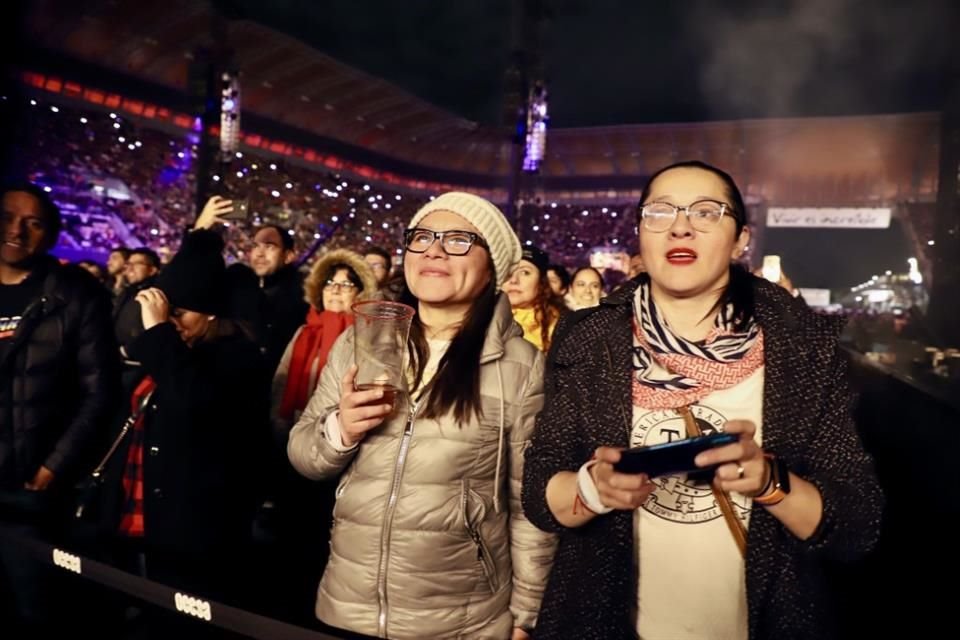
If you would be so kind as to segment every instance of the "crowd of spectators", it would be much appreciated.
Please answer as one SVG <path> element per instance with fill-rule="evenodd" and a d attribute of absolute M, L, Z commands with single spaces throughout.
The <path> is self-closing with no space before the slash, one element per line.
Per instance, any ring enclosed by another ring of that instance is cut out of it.
<path fill-rule="evenodd" d="M 520 222 L 519 233 L 522 238 L 543 249 L 549 254 L 551 262 L 573 268 L 587 264 L 588 253 L 595 247 L 604 247 L 612 251 L 623 251 L 629 254 L 636 252 L 636 207 L 631 204 L 592 205 L 588 206 L 547 202 L 537 202 L 520 206 Z"/>
<path fill-rule="evenodd" d="M 197 214 L 195 203 L 197 151 L 197 134 L 176 135 L 126 119 L 120 114 L 33 102 L 30 121 L 32 143 L 24 158 L 30 179 L 47 188 L 67 218 L 61 245 L 103 256 L 114 246 L 148 246 L 165 260 L 177 250 L 185 228 L 192 224 Z M 224 237 L 228 261 L 244 261 L 249 251 L 253 227 L 270 222 L 291 230 L 297 254 L 313 260 L 315 244 L 325 249 L 382 246 L 399 257 L 403 225 L 424 202 L 436 194 L 389 189 L 281 159 L 241 152 L 215 166 L 211 193 L 249 203 L 250 220 L 232 222 Z M 587 264 L 590 249 L 600 246 L 631 252 L 635 237 L 633 206 L 620 204 L 582 206 L 540 201 L 524 204 L 517 213 L 517 228 L 524 243 L 538 246 L 550 255 L 551 261 L 571 269 Z"/>

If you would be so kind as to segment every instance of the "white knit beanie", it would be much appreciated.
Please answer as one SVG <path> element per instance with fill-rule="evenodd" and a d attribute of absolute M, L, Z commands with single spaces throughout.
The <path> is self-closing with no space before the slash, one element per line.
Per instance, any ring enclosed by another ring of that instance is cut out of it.
<path fill-rule="evenodd" d="M 461 192 L 447 192 L 429 202 L 419 209 L 409 223 L 408 228 L 413 228 L 429 213 L 440 210 L 452 212 L 464 218 L 478 229 L 489 248 L 495 271 L 497 290 L 508 279 L 512 266 L 521 259 L 522 251 L 520 242 L 505 216 L 497 207 L 485 199 L 472 194 Z"/>

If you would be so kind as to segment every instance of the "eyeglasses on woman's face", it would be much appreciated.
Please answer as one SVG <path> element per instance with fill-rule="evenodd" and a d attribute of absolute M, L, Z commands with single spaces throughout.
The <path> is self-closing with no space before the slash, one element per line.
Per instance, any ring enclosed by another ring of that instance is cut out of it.
<path fill-rule="evenodd" d="M 451 256 L 465 256 L 475 244 L 487 248 L 485 241 L 479 234 L 468 231 L 458 230 L 436 231 L 429 229 L 415 227 L 404 231 L 404 241 L 406 250 L 415 253 L 425 253 L 438 239 L 444 252 Z"/>
<path fill-rule="evenodd" d="M 641 206 L 642 227 L 649 231 L 657 233 L 668 231 L 674 224 L 681 210 L 683 211 L 691 227 L 697 231 L 704 232 L 709 232 L 717 226 L 725 214 L 732 213 L 732 207 L 725 203 L 712 200 L 700 200 L 686 206 L 680 206 L 665 202 L 652 202 Z"/>
<path fill-rule="evenodd" d="M 354 283 L 349 281 L 338 281 L 331 279 L 325 281 L 324 286 L 325 290 L 341 292 L 339 291 L 350 292 L 356 289 L 358 287 Z"/>

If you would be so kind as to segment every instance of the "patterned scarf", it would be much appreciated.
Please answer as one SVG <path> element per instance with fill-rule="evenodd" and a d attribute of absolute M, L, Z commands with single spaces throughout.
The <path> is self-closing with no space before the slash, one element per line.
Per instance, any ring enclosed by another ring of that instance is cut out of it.
<path fill-rule="evenodd" d="M 703 342 L 692 342 L 674 334 L 655 305 L 651 296 L 649 283 L 644 283 L 638 288 L 634 301 L 633 329 L 634 333 L 632 402 L 637 406 L 649 409 L 675 408 L 691 404 L 718 390 L 730 388 L 744 380 L 764 363 L 763 333 L 752 317 L 745 331 L 737 332 L 732 321 L 732 305 L 726 305 L 717 315 L 714 326 Z"/>

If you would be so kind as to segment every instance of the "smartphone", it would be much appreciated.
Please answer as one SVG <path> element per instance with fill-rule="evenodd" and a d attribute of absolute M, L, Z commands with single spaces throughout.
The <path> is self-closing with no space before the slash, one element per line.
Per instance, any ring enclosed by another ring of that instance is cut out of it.
<path fill-rule="evenodd" d="M 763 258 L 763 262 L 761 272 L 764 278 L 773 283 L 778 283 L 781 278 L 781 260 L 779 255 L 765 255 Z"/>
<path fill-rule="evenodd" d="M 232 210 L 228 213 L 218 216 L 221 220 L 234 221 L 247 221 L 250 216 L 250 211 L 249 200 L 245 199 L 236 199 L 232 201 Z"/>
<path fill-rule="evenodd" d="M 664 475 L 702 471 L 707 467 L 699 467 L 693 462 L 697 455 L 703 451 L 737 442 L 739 438 L 736 434 L 718 433 L 643 447 L 630 448 L 621 452 L 621 459 L 613 465 L 616 472 L 633 474 L 642 473 L 646 474 L 651 478 Z"/>

